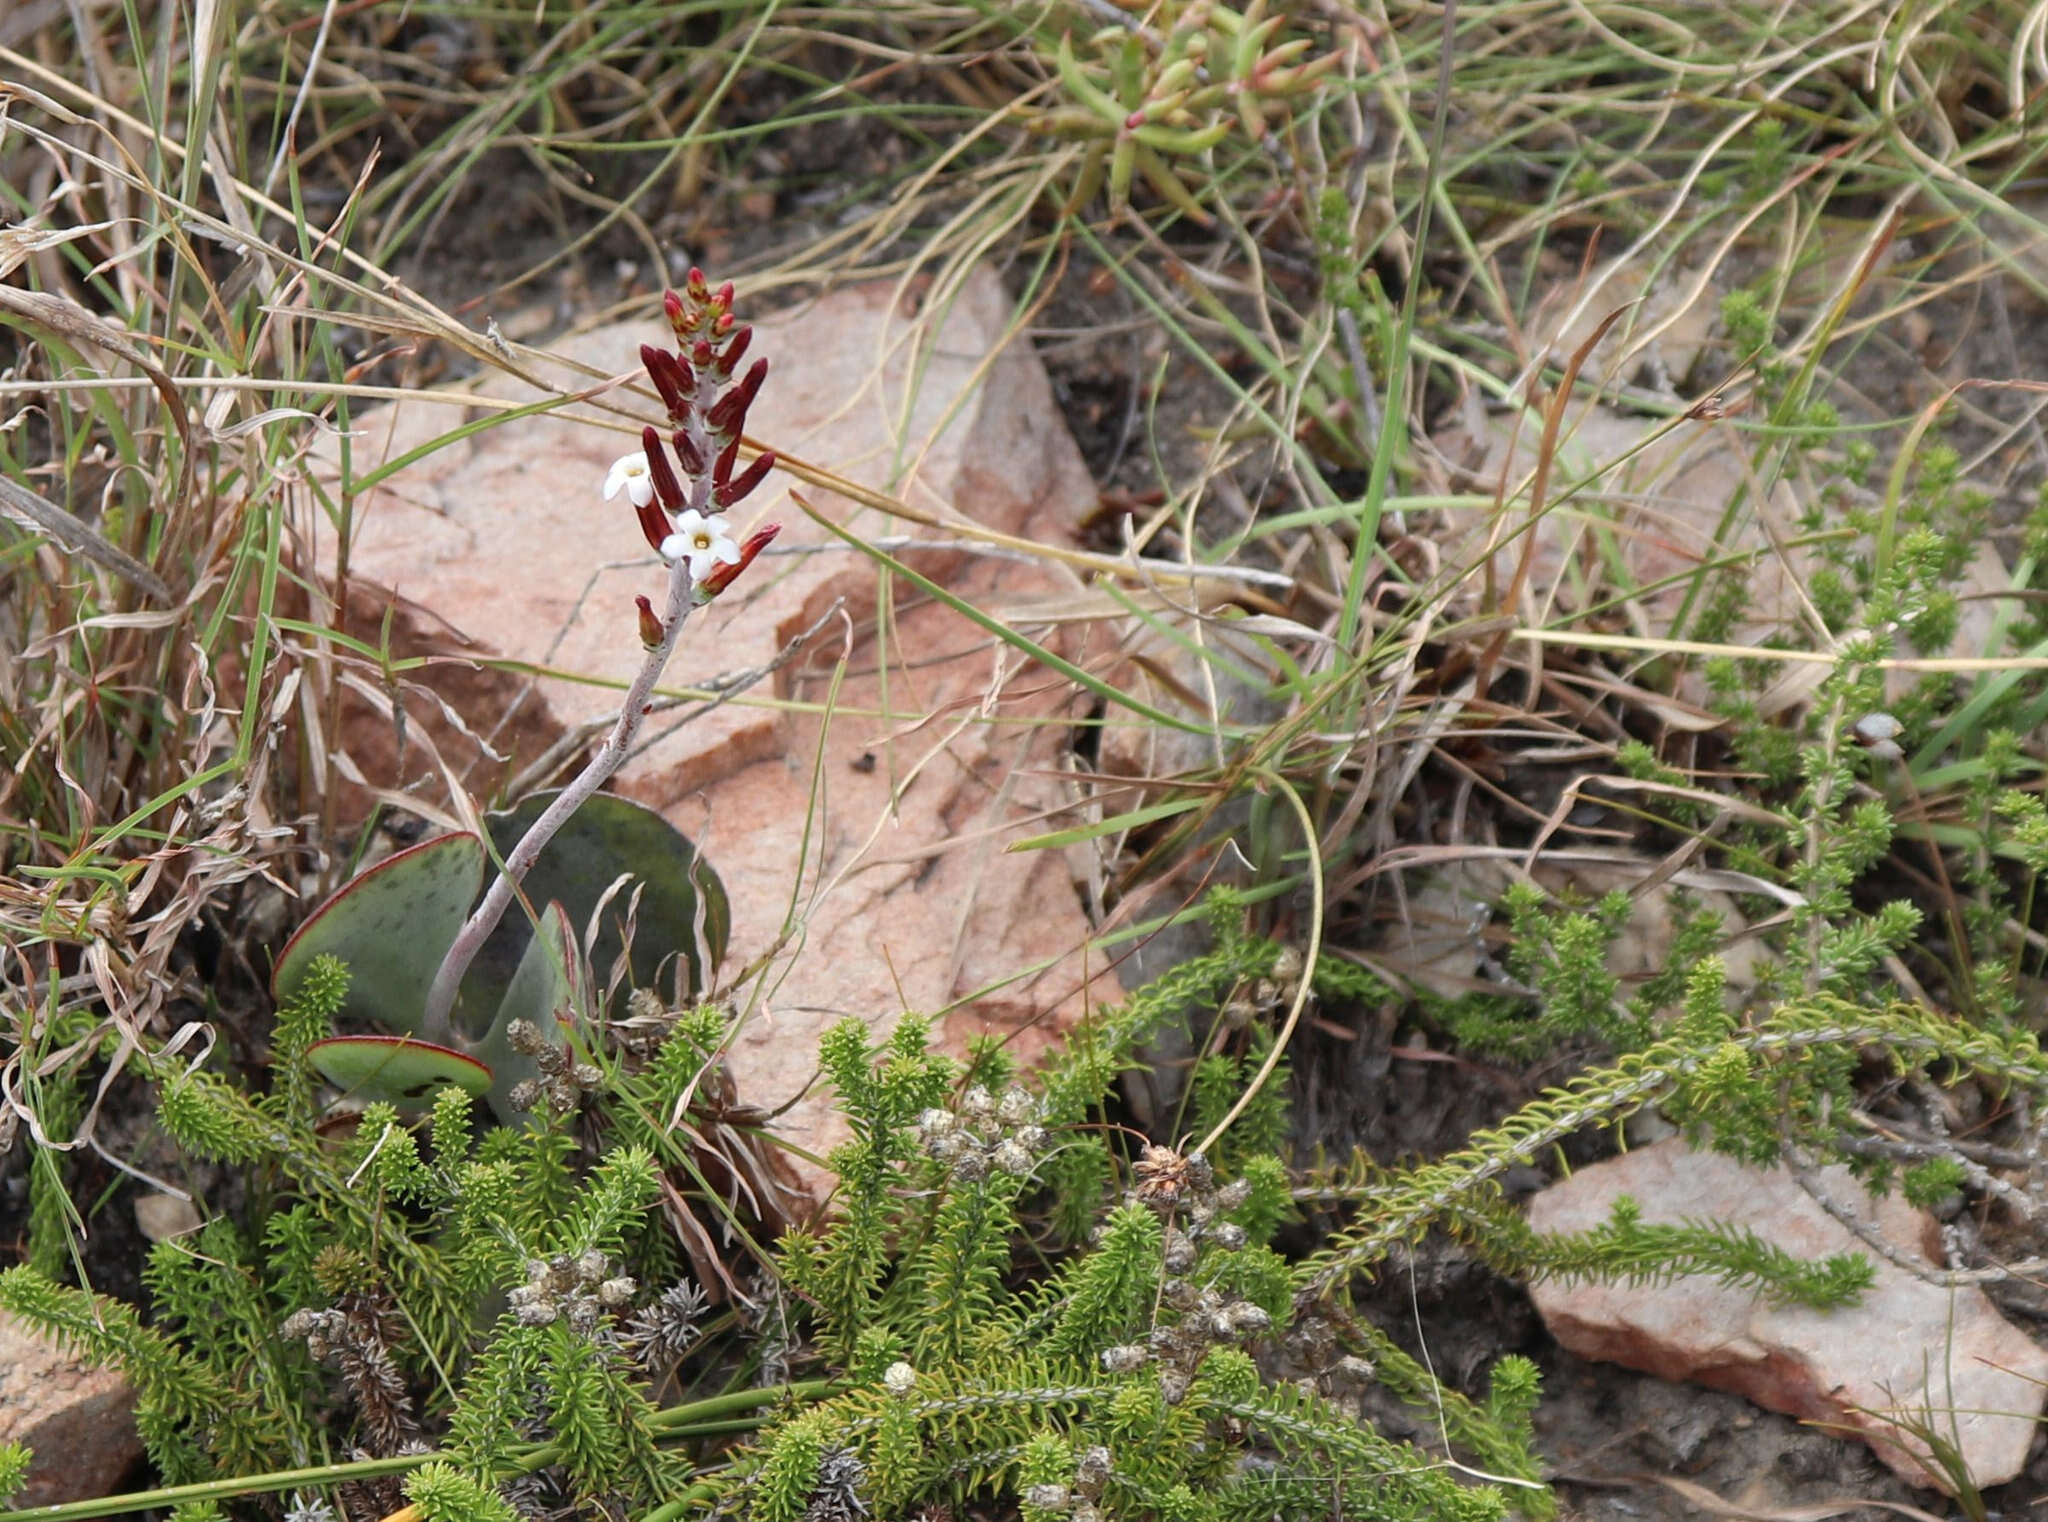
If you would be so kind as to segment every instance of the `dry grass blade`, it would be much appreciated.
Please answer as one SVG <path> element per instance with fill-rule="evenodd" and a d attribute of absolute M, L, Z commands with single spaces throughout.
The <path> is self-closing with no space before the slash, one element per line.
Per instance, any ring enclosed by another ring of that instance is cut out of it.
<path fill-rule="evenodd" d="M 7 476 L 0 476 L 0 513 L 27 530 L 48 536 L 64 549 L 89 559 L 135 585 L 154 601 L 167 605 L 176 600 L 170 588 L 148 567 L 108 541 L 93 527 Z"/>

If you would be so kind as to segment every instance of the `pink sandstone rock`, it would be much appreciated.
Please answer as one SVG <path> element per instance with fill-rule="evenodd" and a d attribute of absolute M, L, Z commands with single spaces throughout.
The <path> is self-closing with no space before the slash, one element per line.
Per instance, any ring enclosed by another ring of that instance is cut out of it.
<path fill-rule="evenodd" d="M 1698 1275 L 1659 1285 L 1537 1283 L 1532 1297 L 1559 1343 L 1578 1355 L 1741 1394 L 1762 1406 L 1860 1435 L 1905 1481 L 1946 1488 L 1921 1445 L 1886 1418 L 1929 1424 L 1956 1443 L 1978 1485 L 2000 1484 L 2021 1472 L 2048 1389 L 2048 1354 L 2002 1318 L 1980 1289 L 1934 1285 L 1875 1258 L 1876 1282 L 1857 1305 L 1832 1311 L 1771 1307 L 1749 1292 Z M 1708 1221 L 1744 1226 L 1801 1259 L 1866 1250 L 1782 1169 L 1756 1170 L 1673 1138 L 1582 1170 L 1537 1196 L 1530 1208 L 1530 1225 L 1545 1233 L 1581 1231 L 1605 1223 L 1618 1196 L 1632 1196 L 1648 1224 Z M 1842 1168 L 1820 1175 L 1831 1199 L 1858 1210 L 1896 1246 L 1924 1260 L 1937 1246 L 1932 1218 L 1898 1199 L 1874 1200 Z"/>
<path fill-rule="evenodd" d="M 885 1034 L 904 1007 L 937 1016 L 949 1051 L 986 1031 L 1029 1060 L 1116 985 L 1082 950 L 1091 930 L 1061 853 L 1005 855 L 1004 843 L 1042 829 L 1066 798 L 1055 774 L 1068 723 L 1083 712 L 1068 683 L 898 578 L 882 602 L 883 577 L 784 498 L 791 480 L 780 472 L 741 509 L 736 530 L 770 518 L 784 525 L 777 552 L 691 623 L 665 681 L 678 687 L 769 664 L 788 642 L 840 605 L 807 650 L 763 685 L 682 725 L 657 713 L 644 734 L 664 736 L 620 775 L 620 789 L 662 810 L 705 849 L 732 897 L 734 929 L 724 977 L 773 954 L 767 974 L 736 991 L 745 1017 L 731 1054 L 742 1102 L 781 1110 L 777 1130 L 817 1155 L 841 1139 L 827 1094 L 812 1086 L 818 1035 L 849 1014 Z M 542 415 L 484 431 L 407 467 L 360 500 L 350 575 L 398 591 L 395 650 L 529 662 L 582 680 L 546 676 L 522 699 L 519 674 L 454 661 L 417 674 L 476 729 L 527 760 L 572 725 L 607 717 L 639 657 L 632 597 L 659 594 L 661 578 L 622 503 L 598 499 L 608 461 L 635 446 L 632 435 Z M 1049 543 L 1064 543 L 1096 493 L 995 275 L 977 269 L 949 302 L 879 284 L 842 290 L 789 314 L 757 316 L 753 348 L 774 366 L 748 424 L 751 437 L 937 514 Z M 907 553 L 916 568 L 1079 661 L 1094 659 L 1087 639 L 1032 624 L 1029 603 L 1073 587 L 1038 564 L 966 554 L 956 547 Z M 410 401 L 358 421 L 354 468 L 363 472 L 454 425 L 460 413 Z M 431 775 L 415 744 L 401 776 L 387 724 L 357 714 L 343 743 L 370 784 L 389 787 Z M 637 368 L 637 345 L 663 337 L 658 317 L 585 334 L 559 347 L 611 375 Z M 827 515 L 868 537 L 929 533 L 823 491 L 805 490 Z M 426 704 L 410 703 L 408 720 L 466 764 L 478 754 Z M 355 591 L 350 625 L 374 638 L 384 601 Z M 515 383 L 493 376 L 491 395 L 523 397 Z M 654 404 L 611 393 L 653 420 Z"/>
<path fill-rule="evenodd" d="M 88 1368 L 13 1317 L 0 1314 L 0 1443 L 19 1442 L 31 1448 L 35 1456 L 25 1488 L 9 1504 L 22 1508 L 101 1498 L 111 1493 L 144 1451 L 134 1421 L 134 1392 L 125 1379 L 113 1370 Z"/>

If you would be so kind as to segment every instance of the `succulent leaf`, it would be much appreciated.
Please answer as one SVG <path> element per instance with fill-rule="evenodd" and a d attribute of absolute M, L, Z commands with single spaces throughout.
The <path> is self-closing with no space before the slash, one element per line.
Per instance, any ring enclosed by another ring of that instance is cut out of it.
<path fill-rule="evenodd" d="M 273 994 L 281 1001 L 291 998 L 306 979 L 317 956 L 331 953 L 348 967 L 350 986 L 336 1023 L 360 1027 L 374 1023 L 404 1035 L 417 1029 L 433 975 L 480 891 L 487 858 L 481 840 L 471 833 L 444 835 L 398 852 L 347 882 L 313 912 L 280 952 L 272 973 Z"/>
<path fill-rule="evenodd" d="M 574 931 L 561 903 L 551 902 L 541 916 L 541 935 L 528 935 L 524 953 L 507 987 L 479 1053 L 490 1068 L 489 1101 L 500 1121 L 508 1125 L 523 1125 L 525 1116 L 510 1104 L 511 1091 L 521 1080 L 540 1077 L 541 1069 L 532 1055 L 515 1050 L 507 1032 L 513 1021 L 527 1021 L 550 1043 L 560 1045 L 564 1035 L 561 1018 L 576 1006 L 573 970 L 579 965 Z"/>
<path fill-rule="evenodd" d="M 307 1060 L 328 1080 L 352 1098 L 368 1102 L 404 1103 L 428 1098 L 440 1086 L 452 1084 L 473 1095 L 482 1095 L 492 1087 L 492 1072 L 482 1062 L 451 1049 L 406 1036 L 344 1035 L 317 1041 L 307 1051 Z"/>
<path fill-rule="evenodd" d="M 540 855 L 521 884 L 527 901 L 536 906 L 559 902 L 569 925 L 579 934 L 620 875 L 630 873 L 642 886 L 630 963 L 632 984 L 676 997 L 673 957 L 680 959 L 683 975 L 680 997 L 685 1001 L 702 992 L 726 948 L 730 924 L 728 901 L 719 878 L 691 841 L 654 810 L 614 794 L 598 793 L 580 807 Z M 516 910 L 510 913 L 482 949 L 465 984 L 458 1011 L 473 1030 L 498 1007 L 531 939 L 531 922 Z M 508 852 L 556 795 L 549 791 L 529 796 L 509 811 L 487 815 L 486 824 L 498 853 Z M 601 979 L 620 954 L 628 889 L 613 897 L 591 949 L 590 963 Z"/>

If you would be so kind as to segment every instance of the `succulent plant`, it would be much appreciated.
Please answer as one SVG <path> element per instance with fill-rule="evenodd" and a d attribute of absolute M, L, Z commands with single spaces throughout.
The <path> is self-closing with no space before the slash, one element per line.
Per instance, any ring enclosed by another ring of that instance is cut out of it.
<path fill-rule="evenodd" d="M 1314 43 L 1307 37 L 1284 38 L 1285 15 L 1267 15 L 1267 0 L 1251 0 L 1241 12 L 1211 0 L 1168 0 L 1147 10 L 1149 25 L 1127 23 L 1097 30 L 1077 50 L 1070 35 L 1061 37 L 1055 58 L 1066 105 L 1028 118 L 1029 130 L 1088 144 L 1069 206 L 1079 209 L 1106 185 L 1111 210 L 1119 214 L 1128 206 L 1134 177 L 1144 179 L 1169 204 L 1204 226 L 1212 219 L 1174 167 L 1175 162 L 1198 158 L 1239 131 L 1254 145 L 1267 139 L 1271 119 L 1312 94 L 1319 78 L 1342 64 L 1340 52 L 1307 58 Z"/>
<path fill-rule="evenodd" d="M 730 920 L 723 889 L 690 843 L 656 814 L 600 789 L 631 751 L 655 686 L 692 611 L 718 597 L 778 535 L 778 525 L 765 523 L 736 541 L 725 514 L 758 487 L 775 464 L 771 451 L 739 466 L 747 413 L 770 368 L 764 358 L 739 373 L 753 330 L 735 319 L 732 283 L 715 288 L 693 267 L 682 290 L 666 292 L 662 306 L 677 348 L 641 345 L 640 356 L 672 426 L 666 440 L 651 424 L 641 431 L 643 448 L 614 461 L 602 488 L 608 502 L 623 493 L 645 539 L 667 565 L 664 607 L 637 596 L 635 628 L 646 655 L 607 734 L 566 788 L 532 797 L 487 824 L 490 840 L 460 831 L 398 853 L 352 880 L 319 907 L 281 951 L 273 971 L 273 991 L 282 1001 L 296 993 L 319 955 L 331 954 L 348 966 L 352 981 L 341 1019 L 380 1028 L 317 1042 L 308 1053 L 323 1075 L 366 1098 L 401 1101 L 449 1082 L 488 1096 L 500 1119 L 514 1123 L 542 1076 L 564 1081 L 586 1070 L 565 1058 L 560 1039 L 625 956 L 635 987 L 653 987 L 673 955 L 680 999 L 698 993 L 723 950 Z M 630 906 L 634 938 L 621 933 L 622 906 Z M 579 948 L 578 929 L 591 925 L 587 957 Z M 505 913 L 522 893 L 528 915 Z M 631 897 L 618 898 L 630 878 L 639 882 Z"/>
<path fill-rule="evenodd" d="M 511 914 L 500 923 L 465 974 L 449 1031 L 428 1029 L 425 998 L 435 973 L 480 896 L 491 854 L 504 855 L 553 799 L 542 793 L 485 820 L 491 846 L 467 831 L 444 835 L 396 853 L 355 877 L 319 906 L 285 945 L 273 969 L 273 991 L 281 1001 L 295 993 L 317 955 L 332 954 L 350 967 L 350 989 L 338 1021 L 350 1029 L 314 1046 L 310 1056 L 325 1077 L 358 1098 L 403 1101 L 450 1082 L 489 1099 L 500 1120 L 515 1121 L 510 1090 L 538 1072 L 532 1057 L 514 1050 L 506 1032 L 521 1019 L 543 1031 L 561 1030 L 571 1011 L 592 1012 L 594 977 L 626 957 L 633 987 L 658 987 L 679 1000 L 701 993 L 726 946 L 730 913 L 720 880 L 690 842 L 656 813 L 617 795 L 598 794 L 585 801 L 542 850 L 522 883 L 538 921 Z M 578 933 L 597 918 L 587 957 Z M 633 935 L 629 946 L 624 931 L 629 904 Z"/>

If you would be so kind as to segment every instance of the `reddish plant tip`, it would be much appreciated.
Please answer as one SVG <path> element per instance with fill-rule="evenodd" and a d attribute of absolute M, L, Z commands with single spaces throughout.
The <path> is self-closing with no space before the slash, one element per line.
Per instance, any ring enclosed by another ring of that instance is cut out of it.
<path fill-rule="evenodd" d="M 779 523 L 769 523 L 752 532 L 740 546 L 740 558 L 735 564 L 717 564 L 711 572 L 694 586 L 693 595 L 698 602 L 708 602 L 730 585 L 780 533 Z"/>
<path fill-rule="evenodd" d="M 697 377 L 687 362 L 667 351 L 643 344 L 640 350 L 643 365 L 654 384 L 672 421 L 680 424 L 688 418 L 695 399 Z"/>
<path fill-rule="evenodd" d="M 663 306 L 665 315 L 672 325 L 680 325 L 683 319 L 684 309 L 682 297 L 673 289 L 664 291 Z"/>
<path fill-rule="evenodd" d="M 758 486 L 775 464 L 776 457 L 772 451 L 763 451 L 737 476 L 714 488 L 713 501 L 720 510 L 726 510 L 748 495 Z"/>
<path fill-rule="evenodd" d="M 643 426 L 643 451 L 647 458 L 649 473 L 658 503 L 670 513 L 681 511 L 686 500 L 682 486 L 662 448 L 659 434 L 651 425 Z"/>
<path fill-rule="evenodd" d="M 768 374 L 768 360 L 758 358 L 740 381 L 720 397 L 706 416 L 706 426 L 716 439 L 736 438 L 743 431 L 746 413 Z"/>
<path fill-rule="evenodd" d="M 713 465 L 712 478 L 715 485 L 723 487 L 731 477 L 733 468 L 737 461 L 739 442 L 735 439 L 720 452 Z"/>
<path fill-rule="evenodd" d="M 639 594 L 635 599 L 637 610 L 638 633 L 644 648 L 651 650 L 658 648 L 665 637 L 665 630 L 648 597 Z"/>
<path fill-rule="evenodd" d="M 731 341 L 723 351 L 719 353 L 713 366 L 714 372 L 724 379 L 729 379 L 749 346 L 753 331 L 750 325 L 737 328 Z"/>

